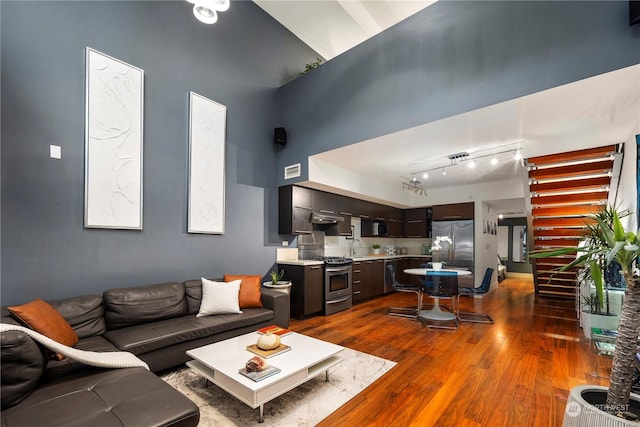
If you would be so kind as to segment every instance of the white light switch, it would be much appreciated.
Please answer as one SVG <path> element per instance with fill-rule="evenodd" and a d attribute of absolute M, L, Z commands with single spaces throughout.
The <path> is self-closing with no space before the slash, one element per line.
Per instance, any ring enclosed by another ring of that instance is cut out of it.
<path fill-rule="evenodd" d="M 61 147 L 56 145 L 50 145 L 50 158 L 57 159 L 61 159 Z"/>

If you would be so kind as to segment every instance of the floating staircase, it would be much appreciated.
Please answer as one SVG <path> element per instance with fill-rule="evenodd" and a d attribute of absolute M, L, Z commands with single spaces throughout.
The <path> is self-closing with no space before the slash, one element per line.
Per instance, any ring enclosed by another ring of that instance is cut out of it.
<path fill-rule="evenodd" d="M 608 200 L 615 155 L 619 147 L 615 145 L 607 146 L 527 159 L 532 211 L 533 249 L 540 249 L 564 247 L 575 247 L 583 237 L 586 231 L 586 224 L 596 222 L 586 216 L 597 212 L 602 204 L 607 204 Z M 532 259 L 535 289 L 538 295 L 559 298 L 574 298 L 576 290 L 576 268 L 559 274 L 556 269 L 571 262 L 576 256 L 560 256 L 554 257 Z"/>

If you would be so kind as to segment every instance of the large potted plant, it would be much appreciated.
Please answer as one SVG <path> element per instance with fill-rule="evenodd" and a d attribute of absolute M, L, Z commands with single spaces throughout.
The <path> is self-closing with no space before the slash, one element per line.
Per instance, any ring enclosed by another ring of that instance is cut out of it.
<path fill-rule="evenodd" d="M 599 268 L 598 261 L 603 259 L 606 266 L 615 260 L 620 266 L 621 272 L 626 282 L 626 286 L 611 369 L 610 384 L 608 388 L 596 386 L 580 386 L 572 389 L 565 413 L 564 425 L 569 426 L 601 425 L 614 426 L 638 426 L 637 419 L 640 414 L 640 396 L 630 393 L 634 374 L 640 329 L 640 272 L 636 265 L 640 251 L 640 228 L 636 233 L 624 230 L 617 211 L 611 208 L 602 207 L 610 212 L 610 221 L 606 221 L 607 215 L 602 215 L 602 211 L 595 217 L 602 240 L 587 238 L 583 246 L 535 251 L 530 256 L 536 258 L 572 254 L 578 254 L 576 259 L 559 270 L 565 271 L 571 268 L 589 263 L 596 270 L 592 272 L 592 277 L 597 274 Z"/>

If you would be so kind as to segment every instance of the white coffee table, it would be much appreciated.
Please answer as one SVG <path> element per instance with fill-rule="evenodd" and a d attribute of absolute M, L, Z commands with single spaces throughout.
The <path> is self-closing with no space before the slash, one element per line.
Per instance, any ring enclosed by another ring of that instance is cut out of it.
<path fill-rule="evenodd" d="M 244 335 L 190 350 L 185 353 L 195 360 L 187 362 L 188 366 L 202 376 L 252 408 L 259 408 L 259 423 L 264 421 L 264 404 L 324 372 L 328 382 L 328 369 L 343 361 L 340 355 L 344 347 L 295 333 L 280 338 L 283 343 L 290 346 L 291 350 L 266 359 L 269 364 L 281 369 L 281 372 L 257 382 L 247 378 L 238 372 L 254 354 L 248 351 L 246 347 L 256 343 L 259 335 L 256 331 Z"/>

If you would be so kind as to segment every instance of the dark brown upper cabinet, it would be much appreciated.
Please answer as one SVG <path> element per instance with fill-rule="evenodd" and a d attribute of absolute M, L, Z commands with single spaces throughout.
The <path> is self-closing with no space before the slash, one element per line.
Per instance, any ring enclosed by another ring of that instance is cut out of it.
<path fill-rule="evenodd" d="M 474 219 L 474 202 L 467 202 L 469 203 L 464 203 L 441 205 L 433 205 L 433 214 L 432 218 L 434 221 L 441 220 Z"/>

